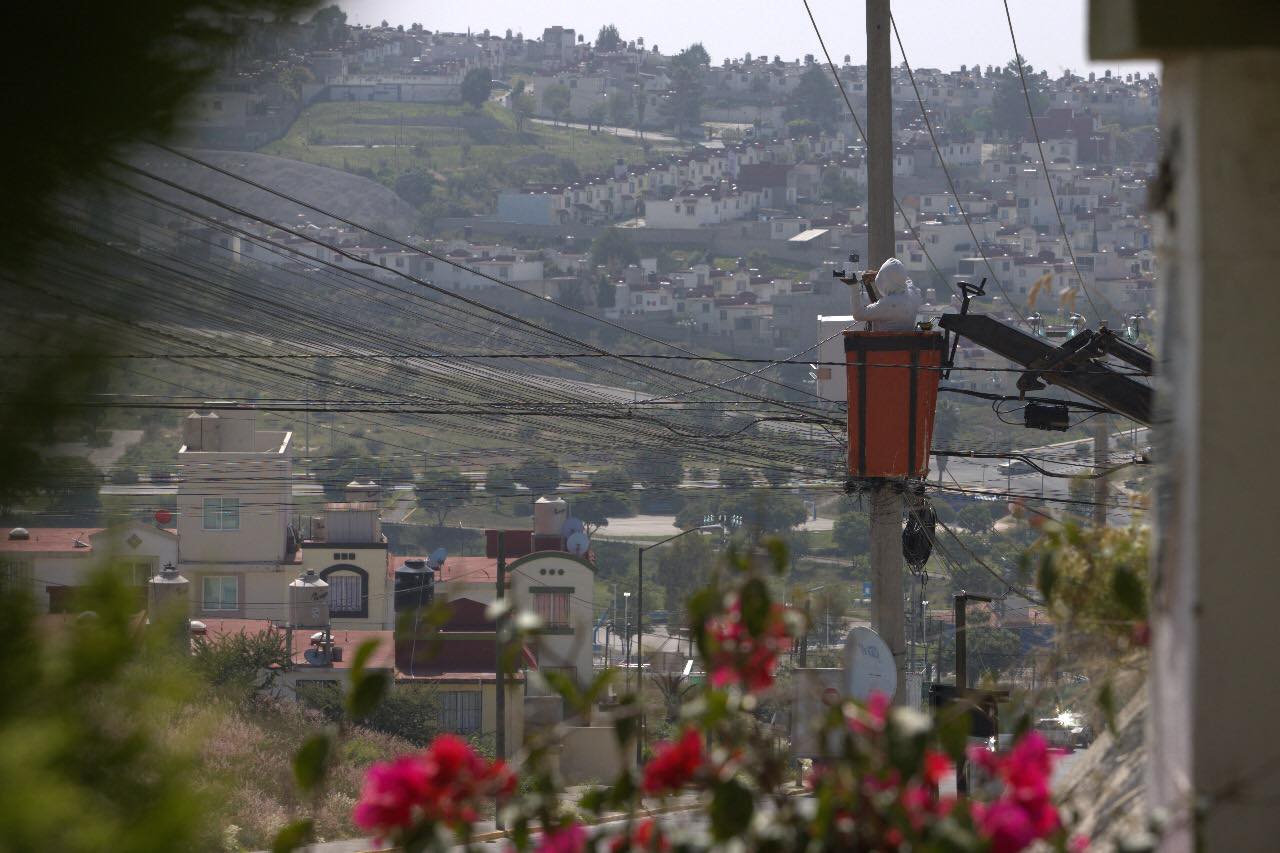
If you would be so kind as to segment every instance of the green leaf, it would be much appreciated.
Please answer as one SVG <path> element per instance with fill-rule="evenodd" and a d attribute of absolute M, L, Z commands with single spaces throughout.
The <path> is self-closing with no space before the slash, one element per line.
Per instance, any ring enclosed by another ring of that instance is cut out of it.
<path fill-rule="evenodd" d="M 278 832 L 272 842 L 272 853 L 289 853 L 307 844 L 313 835 L 313 821 L 309 818 L 296 821 L 285 826 Z"/>
<path fill-rule="evenodd" d="M 788 568 L 788 547 L 786 541 L 780 537 L 770 537 L 765 543 L 775 573 L 780 575 L 785 573 Z"/>
<path fill-rule="evenodd" d="M 295 779 L 300 790 L 307 793 L 313 791 L 324 777 L 332 744 L 329 734 L 321 733 L 308 738 L 299 749 L 293 758 L 293 768 Z"/>
<path fill-rule="evenodd" d="M 638 731 L 639 719 L 633 702 L 619 708 L 620 713 L 614 716 L 614 730 L 616 739 L 620 747 L 626 747 L 631 744 Z"/>
<path fill-rule="evenodd" d="M 1057 580 L 1057 570 L 1053 562 L 1052 554 L 1045 554 L 1042 558 L 1040 563 L 1037 580 L 1037 585 L 1045 601 L 1052 602 Z"/>
<path fill-rule="evenodd" d="M 1142 617 L 1146 615 L 1146 592 L 1136 572 L 1125 566 L 1120 566 L 1115 569 L 1112 578 L 1112 591 L 1114 599 L 1124 610 L 1129 616 Z"/>
<path fill-rule="evenodd" d="M 1112 683 L 1108 678 L 1101 686 L 1098 693 L 1098 704 L 1105 717 L 1107 726 L 1113 733 L 1117 731 L 1116 720 L 1117 709 L 1116 705 L 1117 701 Z"/>
<path fill-rule="evenodd" d="M 567 673 L 551 670 L 546 670 L 541 673 L 550 686 L 564 699 L 566 704 L 577 713 L 584 713 L 589 710 L 582 694 L 579 690 L 575 681 Z"/>
<path fill-rule="evenodd" d="M 754 811 L 754 802 L 750 791 L 735 779 L 715 785 L 713 792 L 713 798 L 710 807 L 710 817 L 712 836 L 719 841 L 724 841 L 741 835 L 749 825 Z"/>
<path fill-rule="evenodd" d="M 970 720 L 966 709 L 961 708 L 958 704 L 953 704 L 941 710 L 937 726 L 937 730 L 939 741 L 943 749 L 953 761 L 958 761 L 964 757 L 968 742 L 970 727 Z"/>
<path fill-rule="evenodd" d="M 761 636 L 764 632 L 768 623 L 770 608 L 770 602 L 768 590 L 763 580 L 759 578 L 752 578 L 743 586 L 740 596 L 742 618 L 751 636 Z"/>
<path fill-rule="evenodd" d="M 352 656 L 351 673 L 351 678 L 353 683 L 359 680 L 364 671 L 368 661 L 379 645 L 379 641 L 375 639 L 369 639 L 359 644 Z"/>
<path fill-rule="evenodd" d="M 385 694 L 389 685 L 389 678 L 387 673 L 381 672 L 363 673 L 359 680 L 353 682 L 352 688 L 346 698 L 346 705 L 349 716 L 354 720 L 362 719 L 374 711 Z"/>

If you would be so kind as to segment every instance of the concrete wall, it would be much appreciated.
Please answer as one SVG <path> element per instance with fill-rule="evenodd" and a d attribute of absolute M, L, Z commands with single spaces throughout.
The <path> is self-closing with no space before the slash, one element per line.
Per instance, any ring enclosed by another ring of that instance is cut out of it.
<path fill-rule="evenodd" d="M 1275 730 L 1280 684 L 1248 650 L 1273 648 L 1280 581 L 1263 534 L 1272 522 L 1270 497 L 1280 476 L 1280 458 L 1271 453 L 1280 404 L 1271 392 L 1280 346 L 1271 325 L 1280 308 L 1280 291 L 1268 284 L 1275 274 L 1273 204 L 1280 190 L 1280 107 L 1274 81 L 1280 78 L 1280 48 L 1184 54 L 1165 62 L 1163 134 L 1167 151 L 1164 164 L 1162 269 L 1168 272 L 1162 317 L 1165 356 L 1160 366 L 1158 456 L 1166 466 L 1158 494 L 1159 545 L 1155 567 L 1151 706 L 1150 793 L 1153 806 L 1168 810 L 1173 828 L 1162 841 L 1164 851 L 1271 849 L 1280 835 L 1280 811 L 1273 802 L 1280 793 L 1280 741 Z M 1198 828 L 1190 812 L 1194 804 L 1201 809 Z"/>

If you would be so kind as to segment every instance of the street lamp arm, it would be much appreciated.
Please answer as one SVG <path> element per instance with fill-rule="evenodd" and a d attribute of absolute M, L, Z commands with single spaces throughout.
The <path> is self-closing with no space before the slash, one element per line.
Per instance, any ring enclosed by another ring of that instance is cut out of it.
<path fill-rule="evenodd" d="M 724 530 L 723 526 L 717 524 L 694 527 L 684 530 L 679 533 L 647 546 L 640 546 L 639 551 L 643 552 L 657 547 L 694 532 L 705 530 Z"/>

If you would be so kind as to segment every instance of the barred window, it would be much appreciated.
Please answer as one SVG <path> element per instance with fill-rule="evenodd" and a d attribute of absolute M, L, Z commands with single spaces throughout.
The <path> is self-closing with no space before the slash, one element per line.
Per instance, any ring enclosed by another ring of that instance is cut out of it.
<path fill-rule="evenodd" d="M 539 616 L 544 626 L 551 628 L 566 628 L 570 626 L 569 612 L 570 608 L 570 594 L 566 592 L 542 592 L 534 591 L 533 596 L 535 613 Z"/>
<path fill-rule="evenodd" d="M 458 734 L 471 734 L 480 732 L 482 717 L 482 694 L 478 691 L 448 691 L 440 693 L 440 721 L 442 730 Z"/>
<path fill-rule="evenodd" d="M 358 614 L 362 612 L 363 597 L 362 580 L 359 576 L 353 573 L 335 573 L 327 576 L 326 580 L 329 586 L 330 610 L 333 615 L 352 614 Z"/>

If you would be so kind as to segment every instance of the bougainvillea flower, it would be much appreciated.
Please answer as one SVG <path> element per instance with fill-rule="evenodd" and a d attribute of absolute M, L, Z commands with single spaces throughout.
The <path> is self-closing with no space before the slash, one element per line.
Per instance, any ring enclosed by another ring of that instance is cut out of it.
<path fill-rule="evenodd" d="M 678 741 L 661 744 L 656 748 L 654 756 L 644 768 L 642 788 L 646 794 L 659 794 L 677 790 L 689 782 L 704 763 L 704 753 L 701 735 L 695 729 L 686 729 Z"/>

